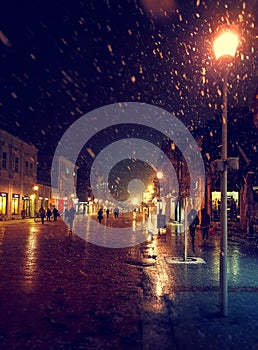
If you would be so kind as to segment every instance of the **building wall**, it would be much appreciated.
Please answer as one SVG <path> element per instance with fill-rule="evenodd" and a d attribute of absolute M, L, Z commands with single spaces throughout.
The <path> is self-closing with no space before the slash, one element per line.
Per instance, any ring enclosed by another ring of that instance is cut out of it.
<path fill-rule="evenodd" d="M 21 216 L 21 211 L 26 208 L 26 215 L 31 215 L 33 203 L 33 187 L 36 183 L 37 163 L 37 151 L 36 147 L 23 141 L 16 137 L 1 129 L 0 130 L 0 215 L 2 219 L 7 218 L 17 218 Z"/>
<path fill-rule="evenodd" d="M 56 187 L 52 187 L 52 194 L 54 205 L 56 206 L 60 213 L 64 213 L 65 209 L 70 209 L 71 206 L 74 206 L 78 212 L 78 200 L 76 192 L 77 174 L 77 167 L 71 162 L 67 159 L 62 156 L 58 157 L 58 164 L 55 164 L 57 170 L 56 174 L 56 178 L 54 183 L 56 183 Z"/>

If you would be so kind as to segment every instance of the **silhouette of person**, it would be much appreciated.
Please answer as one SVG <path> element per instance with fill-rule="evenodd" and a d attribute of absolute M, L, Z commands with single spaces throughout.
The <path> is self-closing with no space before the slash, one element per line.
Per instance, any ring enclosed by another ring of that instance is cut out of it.
<path fill-rule="evenodd" d="M 64 219 L 66 223 L 68 221 L 68 217 L 69 213 L 67 208 L 65 208 L 64 215 Z"/>
<path fill-rule="evenodd" d="M 203 240 L 207 240 L 208 239 L 208 235 L 210 224 L 210 216 L 207 212 L 205 208 L 201 209 L 201 222 L 202 236 Z"/>
<path fill-rule="evenodd" d="M 45 214 L 45 210 L 42 206 L 39 211 L 41 219 L 42 224 L 44 224 Z"/>
<path fill-rule="evenodd" d="M 103 218 L 103 213 L 102 209 L 99 209 L 98 214 L 98 220 L 101 225 L 101 222 Z"/>
<path fill-rule="evenodd" d="M 119 214 L 119 210 L 120 209 L 116 208 L 114 210 L 114 217 L 117 218 L 118 218 Z"/>
<path fill-rule="evenodd" d="M 49 207 L 47 210 L 46 217 L 47 215 L 47 221 L 51 221 L 50 220 L 52 213 Z"/>
<path fill-rule="evenodd" d="M 197 212 L 195 209 L 191 209 L 191 210 L 188 215 L 188 220 L 190 236 L 191 236 L 192 246 L 194 249 L 195 241 L 195 234 L 196 226 L 199 225 L 199 220 Z"/>
<path fill-rule="evenodd" d="M 56 208 L 57 207 L 54 207 L 53 212 L 54 221 L 57 221 L 58 211 Z"/>
<path fill-rule="evenodd" d="M 70 229 L 70 232 L 72 232 L 73 224 L 76 211 L 74 207 L 72 206 L 68 212 L 68 221 Z"/>

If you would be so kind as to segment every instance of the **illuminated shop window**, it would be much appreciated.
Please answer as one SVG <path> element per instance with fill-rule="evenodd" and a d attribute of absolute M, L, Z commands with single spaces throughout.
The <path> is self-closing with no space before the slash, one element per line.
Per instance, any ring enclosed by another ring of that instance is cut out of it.
<path fill-rule="evenodd" d="M 7 195 L 8 197 L 7 193 L 2 193 L 4 192 L 0 193 L 0 215 L 6 215 L 7 213 Z"/>
<path fill-rule="evenodd" d="M 13 194 L 12 197 L 12 214 L 18 214 L 19 212 L 19 196 L 20 198 L 19 194 Z"/>

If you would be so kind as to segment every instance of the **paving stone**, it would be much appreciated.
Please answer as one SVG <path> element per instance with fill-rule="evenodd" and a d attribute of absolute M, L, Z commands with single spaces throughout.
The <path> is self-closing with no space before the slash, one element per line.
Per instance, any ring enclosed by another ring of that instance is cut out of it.
<path fill-rule="evenodd" d="M 219 236 L 211 237 L 207 243 L 203 243 L 199 231 L 196 235 L 196 245 L 194 251 L 188 241 L 188 256 L 202 257 L 207 263 L 202 265 L 172 265 L 167 263 L 166 257 L 184 256 L 184 235 L 164 234 L 154 237 L 153 242 L 122 249 L 109 249 L 91 244 L 75 236 L 69 237 L 67 227 L 60 221 L 53 225 L 43 225 L 27 220 L 21 224 L 15 223 L 1 222 L 0 252 L 0 349 L 7 349 L 77 349 L 170 349 L 255 349 L 258 341 L 258 291 L 257 248 L 229 241 L 228 267 L 229 287 L 229 318 L 219 317 Z"/>

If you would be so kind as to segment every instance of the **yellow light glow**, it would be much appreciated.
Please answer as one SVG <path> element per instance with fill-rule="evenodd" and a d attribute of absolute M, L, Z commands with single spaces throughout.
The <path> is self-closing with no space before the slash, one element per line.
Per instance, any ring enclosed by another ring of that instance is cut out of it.
<path fill-rule="evenodd" d="M 149 242 L 151 242 L 153 238 L 151 233 L 148 233 L 147 240 Z"/>
<path fill-rule="evenodd" d="M 138 205 L 139 204 L 139 200 L 137 198 L 133 198 L 132 201 L 133 206 L 134 205 Z"/>
<path fill-rule="evenodd" d="M 158 179 L 162 179 L 163 177 L 163 172 L 162 171 L 158 171 L 156 175 Z"/>
<path fill-rule="evenodd" d="M 39 187 L 40 186 L 35 185 L 34 187 L 33 185 L 33 190 L 36 191 L 38 191 Z"/>
<path fill-rule="evenodd" d="M 234 57 L 235 55 L 238 44 L 238 37 L 236 33 L 230 31 L 226 31 L 222 33 L 222 34 L 218 36 L 214 42 L 214 49 L 215 55 L 217 60 L 218 59 L 223 56 L 229 56 Z"/>

